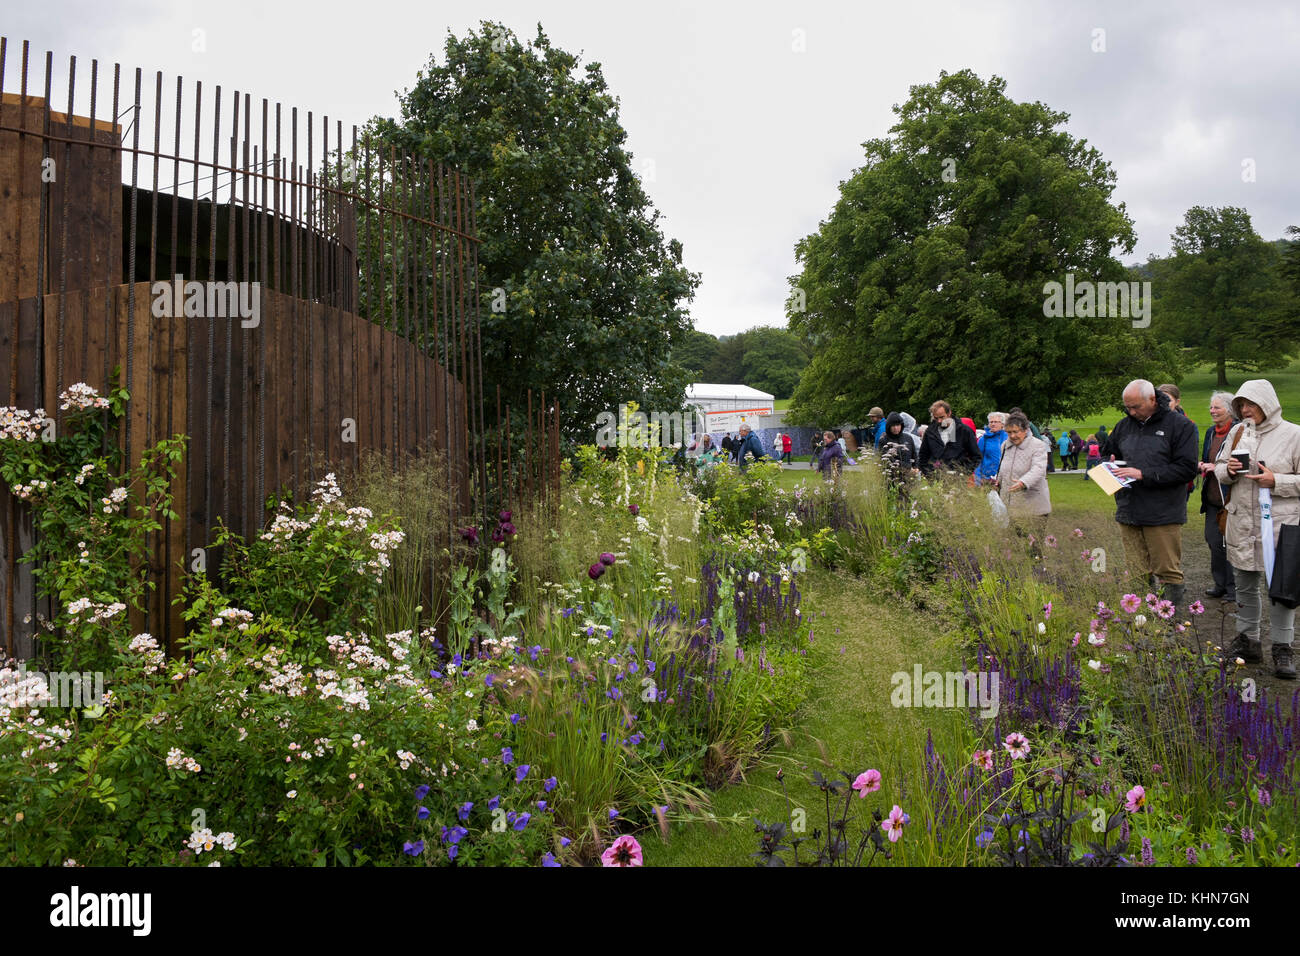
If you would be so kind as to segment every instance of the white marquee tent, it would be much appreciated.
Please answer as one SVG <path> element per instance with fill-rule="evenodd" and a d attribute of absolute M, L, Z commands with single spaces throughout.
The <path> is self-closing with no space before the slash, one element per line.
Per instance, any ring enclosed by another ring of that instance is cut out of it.
<path fill-rule="evenodd" d="M 706 423 L 705 430 L 712 433 L 736 431 L 742 422 L 747 422 L 752 427 L 757 428 L 761 417 L 774 414 L 774 395 L 744 385 L 726 384 L 696 383 L 688 386 L 686 392 L 686 404 L 695 407 Z"/>

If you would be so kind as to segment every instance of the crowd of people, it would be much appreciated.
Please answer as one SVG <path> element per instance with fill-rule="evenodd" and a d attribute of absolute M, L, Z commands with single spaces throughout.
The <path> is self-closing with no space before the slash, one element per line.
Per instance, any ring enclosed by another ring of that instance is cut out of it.
<path fill-rule="evenodd" d="M 1182 526 L 1188 521 L 1188 503 L 1200 477 L 1200 505 L 1213 582 L 1205 596 L 1237 603 L 1237 633 L 1223 659 L 1263 662 L 1261 631 L 1264 599 L 1267 593 L 1273 671 L 1278 678 L 1294 679 L 1293 644 L 1295 607 L 1300 597 L 1300 533 L 1282 534 L 1283 527 L 1300 525 L 1300 427 L 1284 420 L 1274 387 L 1265 379 L 1246 381 L 1236 393 L 1214 392 L 1208 410 L 1212 424 L 1203 439 L 1182 406 L 1179 388 L 1138 379 L 1126 386 L 1120 399 L 1126 415 L 1109 432 L 1104 425 L 1085 436 L 1072 428 L 1057 435 L 1039 427 L 1019 408 L 988 413 L 981 429 L 968 417 L 957 417 L 948 401 L 937 400 L 930 407 L 930 423 L 920 424 L 907 412 L 870 409 L 868 427 L 847 433 L 825 430 L 815 448 L 811 464 L 828 480 L 835 480 L 860 448 L 875 450 L 891 481 L 904 491 L 915 476 L 955 475 L 971 486 L 988 486 L 1022 535 L 1039 529 L 1052 508 L 1047 475 L 1053 471 L 1052 453 L 1060 454 L 1062 469 L 1077 470 L 1082 455 L 1089 470 L 1103 463 L 1122 486 L 1115 494 L 1115 513 L 1129 570 L 1176 606 L 1184 606 L 1185 586 L 1182 556 Z M 725 437 L 720 450 L 704 435 L 700 460 L 707 464 L 730 458 L 744 469 L 750 460 L 769 458 L 790 463 L 791 437 L 778 434 L 769 456 L 748 426 L 742 426 L 738 438 Z M 1274 567 L 1290 569 L 1289 575 L 1273 576 Z"/>
<path fill-rule="evenodd" d="M 1184 605 L 1185 587 L 1182 557 L 1182 527 L 1187 521 L 1187 505 L 1200 475 L 1200 504 L 1213 581 L 1205 596 L 1237 603 L 1237 634 L 1223 658 L 1262 663 L 1261 623 L 1265 591 L 1270 596 L 1269 617 L 1274 675 L 1294 680 L 1293 644 L 1295 607 L 1300 598 L 1300 534 L 1283 536 L 1283 527 L 1300 524 L 1300 426 L 1284 421 L 1274 388 L 1267 380 L 1246 381 L 1236 393 L 1215 392 L 1208 407 L 1212 425 L 1201 441 L 1198 428 L 1186 415 L 1178 388 L 1135 379 L 1122 392 L 1125 416 L 1109 433 L 1103 425 L 1085 438 L 1072 428 L 1056 437 L 1038 428 L 1020 409 L 988 413 L 986 427 L 978 431 L 969 418 L 957 418 L 945 400 L 930 406 L 931 424 L 917 427 L 897 413 L 869 412 L 877 450 L 897 481 L 915 474 L 956 473 L 973 485 L 988 485 L 1023 530 L 1052 512 L 1048 482 L 1053 449 L 1060 454 L 1063 468 L 1076 469 L 1082 453 L 1088 470 L 1103 463 L 1123 485 L 1115 495 L 1116 513 L 1128 566 L 1176 606 Z"/>

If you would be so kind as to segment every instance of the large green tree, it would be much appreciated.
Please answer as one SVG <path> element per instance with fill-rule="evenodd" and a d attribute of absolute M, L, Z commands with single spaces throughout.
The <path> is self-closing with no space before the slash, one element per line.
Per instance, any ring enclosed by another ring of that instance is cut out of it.
<path fill-rule="evenodd" d="M 780 400 L 791 397 L 809 360 L 809 354 L 801 339 L 786 329 L 766 326 L 753 328 L 744 334 L 745 340 L 740 372 L 744 384 L 770 393 Z"/>
<path fill-rule="evenodd" d="M 1124 316 L 1046 316 L 1046 283 L 1121 281 L 1129 277 L 1111 249 L 1131 250 L 1136 239 L 1123 205 L 1111 205 L 1116 176 L 1097 150 L 1062 130 L 1069 116 L 1037 103 L 1018 103 L 1007 97 L 1000 77 L 985 81 L 967 69 L 911 90 L 887 136 L 865 142 L 866 163 L 841 184 L 841 195 L 826 222 L 795 246 L 802 273 L 791 278 L 790 328 L 814 343 L 815 353 L 793 398 L 792 415 L 808 424 L 862 420 L 871 405 L 919 409 L 942 397 L 967 414 L 1021 404 L 1042 420 L 1057 414 L 1083 414 L 1114 404 L 1124 383 L 1136 376 L 1165 377 L 1176 371 L 1176 354 Z"/>
<path fill-rule="evenodd" d="M 671 347 L 691 329 L 686 308 L 700 279 L 681 265 L 681 244 L 665 240 L 654 208 L 634 171 L 615 97 L 609 93 L 598 62 L 580 67 L 579 57 L 554 47 L 539 25 L 536 37 L 526 45 L 501 24 L 485 22 L 462 38 L 448 34 L 441 64 L 435 56 L 400 100 L 400 120 L 377 118 L 368 127 L 369 135 L 460 168 L 476 180 L 484 376 L 492 405 L 498 383 L 505 400 L 519 406 L 529 388 L 558 398 L 569 437 L 590 441 L 597 414 L 632 399 L 651 409 L 675 410 L 681 406 L 688 375 L 669 358 Z"/>
<path fill-rule="evenodd" d="M 809 359 L 809 351 L 803 340 L 786 329 L 772 326 L 757 326 L 740 333 L 719 338 L 707 333 L 693 330 L 672 353 L 673 361 L 691 371 L 695 381 L 724 384 L 742 384 L 768 392 L 781 399 L 790 398 Z"/>
<path fill-rule="evenodd" d="M 1300 312 L 1284 274 L 1284 261 L 1277 244 L 1266 242 L 1254 230 L 1247 210 L 1236 207 L 1210 208 L 1196 206 L 1188 210 L 1183 221 L 1172 235 L 1174 255 L 1157 263 L 1153 282 L 1161 286 L 1156 311 L 1159 332 L 1186 348 L 1195 360 L 1215 366 L 1218 387 L 1228 387 L 1227 369 L 1252 373 L 1284 364 L 1300 350 Z"/>
<path fill-rule="evenodd" d="M 690 373 L 693 381 L 698 382 L 711 381 L 704 376 L 704 371 L 711 368 L 718 354 L 720 345 L 718 338 L 707 332 L 691 329 L 686 334 L 679 345 L 673 347 L 672 360 Z"/>

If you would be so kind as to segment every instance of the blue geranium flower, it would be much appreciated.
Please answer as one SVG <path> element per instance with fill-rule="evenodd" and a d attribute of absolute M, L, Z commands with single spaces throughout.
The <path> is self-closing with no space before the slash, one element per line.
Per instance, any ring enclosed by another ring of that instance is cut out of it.
<path fill-rule="evenodd" d="M 561 865 L 555 858 L 552 853 L 548 852 L 543 856 L 541 865 L 544 867 L 560 867 Z"/>
<path fill-rule="evenodd" d="M 518 815 L 512 828 L 517 831 L 521 831 L 525 829 L 532 816 L 527 812 Z"/>
<path fill-rule="evenodd" d="M 430 785 L 420 785 L 415 788 L 414 796 L 417 801 L 422 801 L 428 793 L 430 789 Z"/>
<path fill-rule="evenodd" d="M 403 852 L 408 855 L 414 857 L 419 856 L 422 852 L 425 846 L 423 839 L 413 842 L 405 842 L 403 845 Z"/>

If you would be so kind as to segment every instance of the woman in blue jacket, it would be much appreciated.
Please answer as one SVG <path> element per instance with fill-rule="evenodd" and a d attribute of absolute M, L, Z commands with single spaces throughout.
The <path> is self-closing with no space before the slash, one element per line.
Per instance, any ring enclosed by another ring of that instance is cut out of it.
<path fill-rule="evenodd" d="M 1003 447 L 1008 437 L 1004 429 L 1006 414 L 999 412 L 992 412 L 988 414 L 986 433 L 978 440 L 978 446 L 981 456 L 981 461 L 975 472 L 976 484 L 995 479 L 999 469 Z"/>

